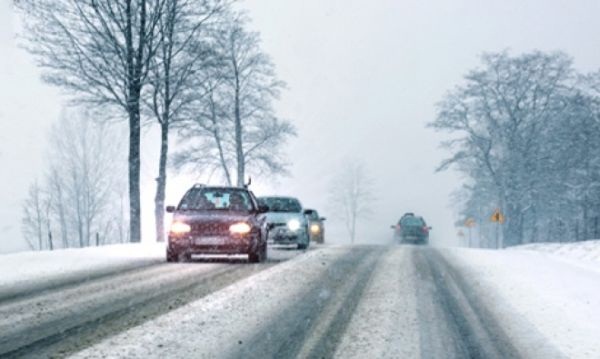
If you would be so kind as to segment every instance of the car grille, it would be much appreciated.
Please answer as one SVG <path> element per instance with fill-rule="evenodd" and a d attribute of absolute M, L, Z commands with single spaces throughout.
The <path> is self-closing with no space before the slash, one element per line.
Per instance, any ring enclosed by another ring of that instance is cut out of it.
<path fill-rule="evenodd" d="M 201 224 L 193 224 L 191 230 L 192 234 L 196 235 L 207 236 L 225 236 L 229 235 L 229 229 L 230 225 L 225 223 L 203 223 Z"/>

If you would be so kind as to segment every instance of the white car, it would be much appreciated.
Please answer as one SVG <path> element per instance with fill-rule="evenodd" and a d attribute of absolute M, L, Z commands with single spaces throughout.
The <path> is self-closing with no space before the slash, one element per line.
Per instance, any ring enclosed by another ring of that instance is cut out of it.
<path fill-rule="evenodd" d="M 291 197 L 270 196 L 272 197 L 263 197 L 257 198 L 260 204 L 268 207 L 268 211 L 266 215 L 269 231 L 268 238 L 269 242 L 276 244 L 297 245 L 297 249 L 306 249 L 310 243 L 310 238 L 308 230 L 308 222 L 299 200 Z"/>

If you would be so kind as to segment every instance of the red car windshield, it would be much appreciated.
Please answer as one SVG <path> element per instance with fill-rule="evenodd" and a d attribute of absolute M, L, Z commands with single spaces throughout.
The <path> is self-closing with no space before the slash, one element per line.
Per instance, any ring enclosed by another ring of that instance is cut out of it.
<path fill-rule="evenodd" d="M 253 205 L 249 194 L 245 190 L 231 189 L 219 189 L 204 188 L 200 189 L 192 189 L 184 196 L 179 205 L 178 210 L 203 210 L 207 211 L 214 210 L 221 210 L 241 212 L 248 212 L 253 210 Z"/>

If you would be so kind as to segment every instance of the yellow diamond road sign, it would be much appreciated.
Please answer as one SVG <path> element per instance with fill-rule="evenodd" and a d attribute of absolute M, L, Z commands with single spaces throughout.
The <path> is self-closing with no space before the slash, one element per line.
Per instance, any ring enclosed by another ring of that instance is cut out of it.
<path fill-rule="evenodd" d="M 500 224 L 504 223 L 505 219 L 504 215 L 502 213 L 499 208 L 495 210 L 490 219 L 492 221 L 490 222 L 495 222 Z"/>

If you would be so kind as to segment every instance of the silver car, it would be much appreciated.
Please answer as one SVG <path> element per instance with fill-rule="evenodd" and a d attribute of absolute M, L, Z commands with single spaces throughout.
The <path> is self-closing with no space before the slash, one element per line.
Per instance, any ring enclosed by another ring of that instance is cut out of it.
<path fill-rule="evenodd" d="M 268 211 L 266 215 L 269 231 L 268 236 L 268 241 L 275 244 L 296 245 L 298 249 L 305 249 L 309 246 L 310 242 L 307 219 L 303 212 L 301 203 L 298 199 L 291 197 L 270 196 L 272 197 L 260 197 L 258 200 L 260 204 L 269 207 Z"/>

